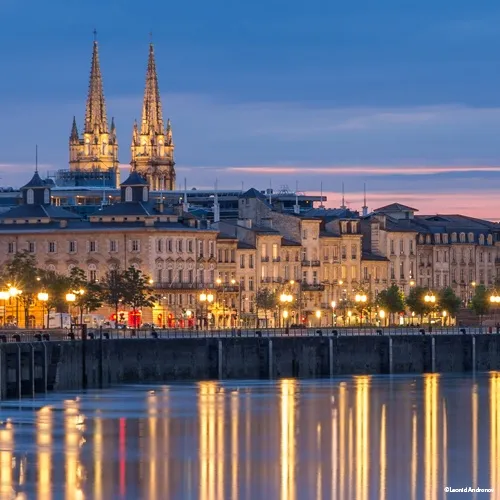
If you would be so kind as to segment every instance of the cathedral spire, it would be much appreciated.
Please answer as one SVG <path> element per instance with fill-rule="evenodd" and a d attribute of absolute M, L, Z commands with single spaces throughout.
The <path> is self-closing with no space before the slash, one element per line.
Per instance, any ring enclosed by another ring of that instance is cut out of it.
<path fill-rule="evenodd" d="M 163 134 L 163 121 L 162 110 L 154 52 L 154 47 L 152 43 L 150 43 L 144 97 L 142 113 L 141 134 L 149 134 L 151 131 L 157 134 Z"/>
<path fill-rule="evenodd" d="M 70 138 L 70 142 L 74 142 L 78 143 L 79 139 L 78 128 L 77 129 L 76 119 L 74 115 L 72 126 Z"/>
<path fill-rule="evenodd" d="M 84 133 L 107 133 L 108 131 L 105 102 L 103 88 L 98 51 L 98 45 L 96 40 L 94 40 L 89 86 L 86 109 Z"/>

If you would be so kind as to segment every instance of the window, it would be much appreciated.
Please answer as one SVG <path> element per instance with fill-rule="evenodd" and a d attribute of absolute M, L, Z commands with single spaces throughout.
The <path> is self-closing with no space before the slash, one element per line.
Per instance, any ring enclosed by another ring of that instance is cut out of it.
<path fill-rule="evenodd" d="M 460 233 L 460 241 L 461 243 L 465 243 L 465 233 L 461 232 L 463 233 Z"/>
<path fill-rule="evenodd" d="M 391 261 L 390 266 L 390 279 L 394 280 L 395 278 L 394 262 L 393 264 Z"/>
<path fill-rule="evenodd" d="M 363 269 L 363 278 L 364 280 L 368 280 L 369 278 L 368 271 L 368 267 L 364 266 Z"/>
<path fill-rule="evenodd" d="M 272 256 L 273 260 L 277 260 L 278 258 L 278 244 L 274 243 L 273 242 L 272 249 Z"/>
<path fill-rule="evenodd" d="M 409 247 L 410 255 L 413 255 L 414 253 L 414 242 L 415 241 L 411 240 L 409 242 Z"/>
<path fill-rule="evenodd" d="M 95 264 L 89 264 L 88 269 L 88 280 L 92 282 L 98 281 L 97 280 L 97 268 Z"/>
<path fill-rule="evenodd" d="M 285 265 L 283 269 L 284 269 L 284 278 L 285 280 L 289 280 L 290 279 L 289 272 L 289 266 L 287 265 Z"/>
<path fill-rule="evenodd" d="M 136 239 L 132 240 L 131 241 L 131 251 L 134 252 L 139 252 L 140 250 L 140 241 Z"/>
<path fill-rule="evenodd" d="M 200 284 L 204 284 L 204 272 L 203 268 L 200 268 L 198 271 L 198 281 Z"/>
<path fill-rule="evenodd" d="M 492 261 L 492 257 L 491 252 L 487 252 L 488 262 L 489 263 L 493 262 Z"/>
<path fill-rule="evenodd" d="M 441 279 L 440 279 L 441 277 L 439 273 L 436 276 L 436 286 L 439 287 L 441 286 Z"/>
<path fill-rule="evenodd" d="M 132 188 L 129 186 L 127 186 L 125 190 L 125 202 L 132 202 Z"/>
<path fill-rule="evenodd" d="M 183 251 L 183 241 L 182 239 L 178 239 L 177 242 L 177 251 L 178 253 L 182 253 Z"/>
<path fill-rule="evenodd" d="M 400 279 L 404 280 L 405 279 L 404 264 L 403 262 L 400 262 Z"/>
<path fill-rule="evenodd" d="M 178 271 L 178 282 L 181 283 L 183 282 L 183 271 L 184 270 L 180 269 Z"/>
<path fill-rule="evenodd" d="M 118 244 L 117 240 L 110 240 L 109 243 L 109 251 L 114 253 L 117 252 L 118 248 Z"/>
<path fill-rule="evenodd" d="M 35 242 L 28 242 L 28 252 L 31 253 L 35 253 L 36 251 L 36 246 Z"/>
<path fill-rule="evenodd" d="M 267 245 L 264 243 L 262 243 L 261 246 L 261 255 L 264 260 L 267 256 Z"/>
<path fill-rule="evenodd" d="M 307 239 L 308 236 L 307 229 L 304 229 L 302 232 L 302 237 L 303 239 Z"/>
<path fill-rule="evenodd" d="M 75 241 L 69 241 L 68 244 L 68 249 L 69 253 L 76 253 L 77 249 L 77 242 Z"/>
<path fill-rule="evenodd" d="M 88 242 L 89 245 L 88 246 L 89 252 L 96 252 L 97 250 L 97 242 L 94 240 Z"/>
<path fill-rule="evenodd" d="M 352 280 L 356 280 L 357 278 L 357 267 L 355 266 L 351 266 L 351 278 Z"/>
<path fill-rule="evenodd" d="M 399 243 L 400 243 L 400 254 L 404 254 L 404 241 L 402 238 Z"/>
<path fill-rule="evenodd" d="M 249 268 L 252 269 L 254 268 L 254 255 L 252 254 L 250 255 L 249 256 Z"/>
<path fill-rule="evenodd" d="M 464 282 L 465 278 L 465 271 L 464 269 L 460 269 L 460 281 L 463 282 Z"/>
<path fill-rule="evenodd" d="M 172 252 L 173 245 L 172 244 L 172 239 L 170 238 L 166 240 L 166 248 L 167 252 Z"/>
<path fill-rule="evenodd" d="M 163 279 L 163 270 L 161 269 L 157 269 L 156 274 L 156 282 L 158 283 L 162 283 Z"/>
<path fill-rule="evenodd" d="M 173 271 L 171 268 L 167 270 L 167 281 L 168 283 L 172 283 L 173 279 Z"/>
<path fill-rule="evenodd" d="M 57 249 L 56 242 L 51 241 L 51 242 L 48 243 L 48 252 L 51 253 L 56 253 Z"/>
<path fill-rule="evenodd" d="M 231 263 L 235 263 L 235 250 L 233 249 L 231 249 L 230 254 L 231 258 L 230 256 L 230 261 Z"/>
<path fill-rule="evenodd" d="M 159 253 L 163 252 L 163 240 L 160 238 L 158 238 L 156 244 L 158 254 Z"/>
<path fill-rule="evenodd" d="M 316 285 L 317 283 L 318 285 L 318 275 L 317 271 L 313 271 L 312 282 L 312 284 Z"/>
<path fill-rule="evenodd" d="M 347 249 L 345 245 L 344 244 L 341 248 L 341 257 L 344 261 L 347 257 Z"/>
<path fill-rule="evenodd" d="M 34 204 L 34 190 L 32 189 L 28 189 L 27 192 L 27 204 Z"/>
<path fill-rule="evenodd" d="M 482 250 L 479 254 L 479 262 L 482 263 L 483 261 L 484 256 L 484 252 Z"/>
<path fill-rule="evenodd" d="M 245 266 L 245 255 L 240 255 L 240 267 L 242 270 Z"/>
<path fill-rule="evenodd" d="M 204 255 L 204 243 L 203 241 L 199 241 L 198 244 L 198 255 L 199 257 L 203 257 Z"/>
<path fill-rule="evenodd" d="M 353 244 L 351 246 L 351 256 L 352 260 L 356 260 L 357 258 L 357 245 Z"/>
<path fill-rule="evenodd" d="M 215 255 L 215 242 L 211 241 L 209 243 L 209 257 L 212 257 L 212 259 Z"/>
<path fill-rule="evenodd" d="M 143 187 L 143 194 L 142 199 L 143 197 L 143 202 L 147 202 L 148 200 L 148 189 L 145 185 L 145 187 Z"/>
<path fill-rule="evenodd" d="M 8 245 L 8 252 L 9 254 L 13 254 L 16 253 L 16 243 L 14 242 L 9 242 Z"/>
<path fill-rule="evenodd" d="M 191 239 L 187 241 L 187 252 L 189 253 L 193 253 L 193 239 L 192 241 Z"/>
<path fill-rule="evenodd" d="M 254 279 L 253 277 L 249 277 L 248 285 L 249 287 L 249 291 L 254 291 Z"/>
<path fill-rule="evenodd" d="M 436 262 L 440 262 L 440 251 L 437 251 L 436 254 Z"/>
<path fill-rule="evenodd" d="M 49 204 L 50 202 L 50 194 L 48 189 L 45 189 L 44 192 L 44 204 Z"/>

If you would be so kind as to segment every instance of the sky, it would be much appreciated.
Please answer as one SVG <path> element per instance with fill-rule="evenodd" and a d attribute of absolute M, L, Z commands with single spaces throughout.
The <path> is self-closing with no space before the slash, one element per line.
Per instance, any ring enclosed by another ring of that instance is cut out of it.
<path fill-rule="evenodd" d="M 490 219 L 500 219 L 500 53 L 500 4 L 492 0 L 422 0 L 412 3 L 399 0 L 308 1 L 286 0 L 155 2 L 148 4 L 126 0 L 23 0 L 0 1 L 0 185 L 20 186 L 31 177 L 37 143 L 41 173 L 68 167 L 68 141 L 73 115 L 82 128 L 94 30 L 96 28 L 109 118 L 116 117 L 120 161 L 127 170 L 133 120 L 140 117 L 150 34 L 154 43 L 164 115 L 172 119 L 178 184 L 196 188 L 212 187 L 216 178 L 220 188 L 288 189 L 328 195 L 328 206 L 340 206 L 343 184 L 347 205 L 360 210 L 365 184 L 369 209 L 393 202 L 409 204 L 423 213 L 462 213 Z"/>

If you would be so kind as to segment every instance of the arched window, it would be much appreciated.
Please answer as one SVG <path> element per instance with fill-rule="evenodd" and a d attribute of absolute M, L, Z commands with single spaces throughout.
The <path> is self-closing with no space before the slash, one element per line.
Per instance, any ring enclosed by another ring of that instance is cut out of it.
<path fill-rule="evenodd" d="M 461 232 L 463 233 L 460 233 L 460 242 L 463 243 L 465 242 L 465 233 Z"/>
<path fill-rule="evenodd" d="M 95 264 L 89 264 L 88 267 L 88 280 L 92 282 L 98 281 L 97 280 L 97 268 Z"/>
<path fill-rule="evenodd" d="M 47 270 L 50 271 L 55 272 L 56 270 L 56 266 L 54 264 L 50 264 L 47 266 Z"/>
<path fill-rule="evenodd" d="M 72 270 L 72 269 L 76 267 L 74 264 L 69 264 L 68 267 L 68 274 L 70 274 Z"/>
<path fill-rule="evenodd" d="M 485 241 L 484 235 L 482 233 L 479 237 L 479 243 L 480 245 L 484 245 Z"/>
<path fill-rule="evenodd" d="M 457 240 L 457 233 L 455 232 L 454 231 L 451 235 L 451 240 L 452 242 L 456 242 Z"/>
<path fill-rule="evenodd" d="M 145 186 L 143 189 L 143 201 L 146 202 L 148 201 L 148 188 Z"/>
<path fill-rule="evenodd" d="M 127 202 L 131 202 L 132 200 L 132 188 L 129 186 L 127 186 L 125 190 L 125 201 Z"/>
<path fill-rule="evenodd" d="M 487 239 L 487 243 L 488 245 L 492 245 L 493 243 L 493 238 L 491 234 L 489 235 L 488 235 Z"/>
<path fill-rule="evenodd" d="M 50 202 L 50 194 L 49 189 L 45 189 L 44 192 L 44 202 L 45 204 L 49 204 Z"/>
<path fill-rule="evenodd" d="M 468 235 L 468 241 L 469 243 L 473 243 L 474 241 L 474 234 L 471 232 L 469 232 Z"/>
<path fill-rule="evenodd" d="M 28 189 L 27 194 L 27 204 L 34 204 L 34 190 L 32 189 Z"/>

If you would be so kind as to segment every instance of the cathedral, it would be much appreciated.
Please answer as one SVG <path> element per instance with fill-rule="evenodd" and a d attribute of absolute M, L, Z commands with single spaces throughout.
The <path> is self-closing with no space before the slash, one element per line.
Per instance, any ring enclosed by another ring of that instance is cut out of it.
<path fill-rule="evenodd" d="M 108 126 L 108 121 L 98 49 L 98 43 L 94 39 L 89 85 L 83 129 L 80 135 L 74 116 L 69 142 L 69 171 L 60 172 L 59 180 L 61 184 L 80 186 L 104 186 L 116 189 L 120 182 L 117 133 L 113 118 Z M 141 121 L 133 125 L 131 148 L 131 171 L 140 174 L 147 182 L 152 191 L 171 191 L 175 189 L 174 147 L 170 119 L 164 124 L 153 43 L 149 47 L 149 52 Z"/>

